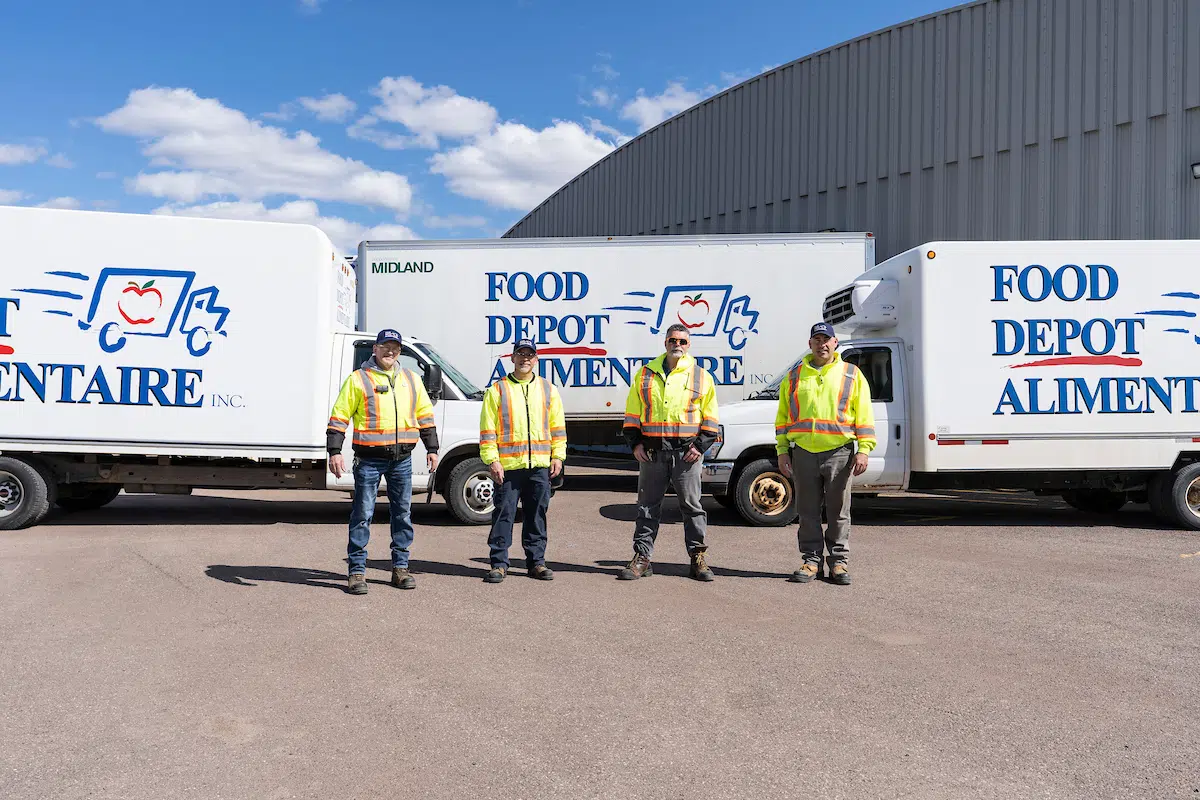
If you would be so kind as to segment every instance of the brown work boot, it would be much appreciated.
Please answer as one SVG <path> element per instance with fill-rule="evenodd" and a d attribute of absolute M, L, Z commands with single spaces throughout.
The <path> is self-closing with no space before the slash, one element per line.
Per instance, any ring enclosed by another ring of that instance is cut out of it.
<path fill-rule="evenodd" d="M 493 584 L 497 584 L 503 581 L 506 575 L 507 567 L 501 565 L 497 565 L 492 567 L 484 578 L 484 581 Z"/>
<path fill-rule="evenodd" d="M 391 582 L 393 586 L 402 589 L 414 589 L 416 584 L 414 577 L 407 568 L 393 568 Z"/>
<path fill-rule="evenodd" d="M 790 582 L 799 583 L 806 583 L 810 582 L 819 576 L 820 571 L 820 567 L 819 563 L 811 562 L 805 562 L 800 569 L 793 572 L 789 579 Z"/>
<path fill-rule="evenodd" d="M 851 579 L 846 562 L 836 562 L 831 566 L 829 574 L 829 581 L 834 584 L 839 585 L 846 586 L 850 585 Z"/>
<path fill-rule="evenodd" d="M 714 580 L 714 574 L 706 563 L 706 557 L 703 551 L 692 553 L 691 558 L 690 577 L 696 580 L 707 582 Z"/>
<path fill-rule="evenodd" d="M 552 570 L 545 566 L 545 564 L 538 564 L 528 570 L 529 577 L 540 580 L 548 581 L 553 580 L 554 574 Z"/>
<path fill-rule="evenodd" d="M 653 574 L 650 559 L 644 555 L 636 554 L 626 567 L 621 570 L 618 576 L 618 580 L 635 580 L 644 577 L 648 577 Z"/>
<path fill-rule="evenodd" d="M 368 591 L 368 587 L 365 579 L 365 575 L 361 574 L 350 574 L 348 577 L 348 586 L 347 590 L 349 594 L 358 595 L 365 595 Z"/>

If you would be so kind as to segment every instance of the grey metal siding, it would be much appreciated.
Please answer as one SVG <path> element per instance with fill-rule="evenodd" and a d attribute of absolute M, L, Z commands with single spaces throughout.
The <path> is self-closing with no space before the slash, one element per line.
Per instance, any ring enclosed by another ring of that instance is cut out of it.
<path fill-rule="evenodd" d="M 880 259 L 933 239 L 1200 238 L 1200 181 L 1191 177 L 1189 164 L 1200 161 L 1200 0 L 981 0 L 867 35 L 783 66 L 716 95 L 627 143 L 577 177 L 514 225 L 506 237 L 602 236 L 683 233 L 808 232 L 827 229 L 875 232 Z"/>

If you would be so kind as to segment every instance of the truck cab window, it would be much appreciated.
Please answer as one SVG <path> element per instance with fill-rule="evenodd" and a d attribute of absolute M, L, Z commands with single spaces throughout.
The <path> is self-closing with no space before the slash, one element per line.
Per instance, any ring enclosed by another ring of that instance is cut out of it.
<path fill-rule="evenodd" d="M 873 402 L 893 402 L 893 383 L 891 349 L 884 347 L 868 347 L 870 348 L 854 349 L 844 354 L 844 360 L 859 367 L 867 378 Z"/>

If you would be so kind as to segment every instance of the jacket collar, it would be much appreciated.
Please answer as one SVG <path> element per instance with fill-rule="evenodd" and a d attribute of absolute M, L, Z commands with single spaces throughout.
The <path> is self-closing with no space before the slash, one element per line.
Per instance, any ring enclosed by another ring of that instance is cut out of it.
<path fill-rule="evenodd" d="M 649 363 L 648 366 L 651 370 L 660 374 L 666 377 L 665 362 L 668 354 L 664 353 Z M 690 370 L 695 359 L 688 354 L 684 354 L 680 359 L 674 371 L 686 370 Z"/>

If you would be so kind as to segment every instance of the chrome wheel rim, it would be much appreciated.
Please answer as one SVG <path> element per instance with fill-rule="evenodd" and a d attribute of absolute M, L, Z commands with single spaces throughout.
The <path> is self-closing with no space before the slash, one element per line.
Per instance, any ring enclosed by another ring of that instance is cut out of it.
<path fill-rule="evenodd" d="M 473 512 L 482 514 L 491 513 L 494 501 L 494 484 L 488 472 L 479 472 L 469 477 L 464 486 L 463 493 L 463 499 L 465 503 Z"/>
<path fill-rule="evenodd" d="M 753 508 L 758 512 L 767 516 L 774 516 L 784 513 L 790 504 L 791 496 L 791 488 L 789 482 L 779 472 L 766 472 L 756 478 L 750 488 L 750 498 Z"/>
<path fill-rule="evenodd" d="M 0 518 L 15 513 L 21 504 L 23 497 L 23 488 L 18 478 L 10 472 L 0 471 Z"/>
<path fill-rule="evenodd" d="M 1187 489 L 1186 494 L 1186 503 L 1189 510 L 1195 516 L 1200 517 L 1200 477 L 1192 480 Z"/>

